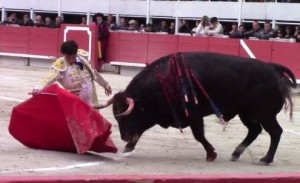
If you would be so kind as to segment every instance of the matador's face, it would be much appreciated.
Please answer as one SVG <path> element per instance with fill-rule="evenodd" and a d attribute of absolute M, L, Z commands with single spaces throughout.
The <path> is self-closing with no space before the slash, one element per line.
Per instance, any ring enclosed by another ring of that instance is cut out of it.
<path fill-rule="evenodd" d="M 67 63 L 71 65 L 72 64 L 76 61 L 76 58 L 77 54 L 72 54 L 70 55 L 64 55 L 64 58 Z"/>

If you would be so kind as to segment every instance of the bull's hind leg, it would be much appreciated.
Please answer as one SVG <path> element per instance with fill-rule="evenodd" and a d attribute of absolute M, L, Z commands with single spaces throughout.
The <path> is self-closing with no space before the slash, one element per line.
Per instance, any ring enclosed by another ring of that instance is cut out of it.
<path fill-rule="evenodd" d="M 205 137 L 204 133 L 204 129 L 203 118 L 199 119 L 195 120 L 192 121 L 190 126 L 193 134 L 196 140 L 200 142 L 203 146 L 206 151 L 207 155 L 206 160 L 209 161 L 214 161 L 216 159 L 217 155 L 214 151 L 214 147 L 209 143 Z"/>
<path fill-rule="evenodd" d="M 267 165 L 273 162 L 274 157 L 281 137 L 281 135 L 283 131 L 276 118 L 276 115 L 272 115 L 274 116 L 268 118 L 266 117 L 265 117 L 260 121 L 264 129 L 269 133 L 271 140 L 270 146 L 268 151 L 266 155 L 260 160 L 260 163 L 263 165 Z"/>
<path fill-rule="evenodd" d="M 236 161 L 244 151 L 257 137 L 261 132 L 262 130 L 262 128 L 258 121 L 259 120 L 254 120 L 249 117 L 250 116 L 240 114 L 239 116 L 242 122 L 248 129 L 248 133 L 244 140 L 241 142 L 232 154 L 231 160 L 234 161 Z"/>

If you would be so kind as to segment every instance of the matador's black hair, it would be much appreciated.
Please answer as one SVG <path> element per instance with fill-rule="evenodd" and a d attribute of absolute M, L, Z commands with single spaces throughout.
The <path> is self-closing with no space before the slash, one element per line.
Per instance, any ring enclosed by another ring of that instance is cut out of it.
<path fill-rule="evenodd" d="M 69 55 L 76 54 L 78 50 L 78 45 L 74 40 L 71 40 L 64 42 L 61 46 L 60 52 L 65 55 Z"/>

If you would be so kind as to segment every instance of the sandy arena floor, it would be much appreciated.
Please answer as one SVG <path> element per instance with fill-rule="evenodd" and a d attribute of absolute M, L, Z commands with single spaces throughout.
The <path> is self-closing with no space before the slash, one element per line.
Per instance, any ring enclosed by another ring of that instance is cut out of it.
<path fill-rule="evenodd" d="M 185 129 L 183 135 L 178 130 L 170 128 L 166 130 L 156 126 L 145 133 L 134 152 L 126 156 L 121 153 L 115 154 L 99 154 L 95 155 L 89 154 L 80 155 L 69 153 L 29 149 L 18 142 L 9 134 L 8 129 L 12 108 L 20 102 L 29 98 L 28 92 L 30 92 L 39 78 L 48 71 L 45 69 L 21 66 L 6 66 L 0 65 L 0 141 L 0 176 L 9 175 L 68 175 L 107 174 L 111 175 L 118 174 L 186 174 L 255 173 L 259 174 L 266 173 L 293 173 L 300 172 L 300 109 L 299 98 L 296 98 L 296 105 L 294 113 L 294 121 L 290 123 L 288 115 L 283 112 L 278 115 L 280 123 L 284 130 L 274 162 L 269 166 L 258 166 L 259 159 L 266 153 L 269 146 L 269 135 L 264 131 L 253 144 L 249 147 L 237 162 L 231 162 L 230 159 L 231 154 L 235 148 L 242 140 L 246 134 L 247 130 L 241 123 L 238 118 L 233 119 L 229 124 L 226 130 L 222 132 L 222 127 L 214 116 L 205 118 L 206 130 L 206 136 L 216 149 L 219 158 L 214 162 L 206 162 L 205 159 L 206 154 L 203 148 L 193 137 L 189 129 Z M 110 73 L 101 74 L 111 83 L 114 93 L 124 89 L 132 78 L 128 76 L 122 76 Z M 113 124 L 113 130 L 112 137 L 121 152 L 126 142 L 121 141 L 116 121 L 113 117 L 111 107 L 100 112 Z M 102 103 L 108 99 L 104 94 L 103 88 L 98 87 L 98 95 Z"/>

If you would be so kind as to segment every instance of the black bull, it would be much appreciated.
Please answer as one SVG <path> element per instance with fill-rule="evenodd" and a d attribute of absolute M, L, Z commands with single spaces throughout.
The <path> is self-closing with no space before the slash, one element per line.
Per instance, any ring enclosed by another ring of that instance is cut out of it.
<path fill-rule="evenodd" d="M 292 72 L 287 68 L 281 65 L 266 63 L 253 59 L 210 53 L 182 53 L 182 55 L 176 55 L 173 60 L 178 62 L 183 60 L 181 56 L 185 59 L 186 64 L 195 74 L 197 79 L 203 86 L 223 115 L 225 122 L 238 115 L 243 124 L 248 128 L 248 133 L 245 138 L 238 146 L 232 154 L 232 160 L 237 160 L 243 152 L 257 137 L 263 129 L 267 131 L 272 139 L 267 154 L 259 161 L 263 164 L 268 164 L 272 162 L 280 140 L 281 135 L 283 130 L 278 123 L 276 117 L 285 104 L 289 104 L 291 115 L 293 104 L 291 97 L 291 88 L 296 86 L 295 78 Z M 170 68 L 171 68 L 172 54 L 159 59 L 145 68 L 130 82 L 125 91 L 118 93 L 104 105 L 103 108 L 113 103 L 113 113 L 118 121 L 121 137 L 124 141 L 128 142 L 125 148 L 126 152 L 132 151 L 142 134 L 148 129 L 157 124 L 165 128 L 170 126 L 178 128 L 179 126 L 183 128 L 190 126 L 195 139 L 203 145 L 207 153 L 207 160 L 211 161 L 215 159 L 217 155 L 214 151 L 213 146 L 205 139 L 204 130 L 203 117 L 210 115 L 214 113 L 207 99 L 198 87 L 194 88 L 198 101 L 197 105 L 193 102 L 193 96 L 189 94 L 189 102 L 185 104 L 190 114 L 187 118 L 183 109 L 182 92 L 180 85 L 172 80 Z M 163 88 L 167 88 L 169 99 Z M 194 79 L 191 83 L 196 86 Z M 163 82 L 158 81 L 161 76 Z M 183 68 L 182 64 L 179 67 Z"/>

